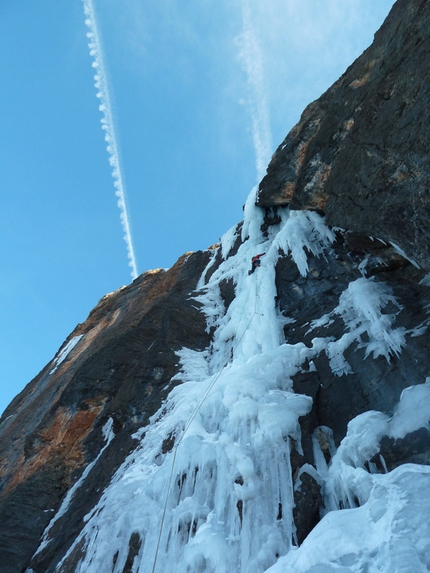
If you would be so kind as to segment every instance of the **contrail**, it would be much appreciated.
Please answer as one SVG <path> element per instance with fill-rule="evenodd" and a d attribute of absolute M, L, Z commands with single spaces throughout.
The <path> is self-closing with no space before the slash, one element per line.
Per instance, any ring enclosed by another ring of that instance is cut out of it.
<path fill-rule="evenodd" d="M 90 51 L 90 55 L 94 60 L 92 65 L 96 71 L 94 78 L 97 91 L 97 96 L 101 101 L 99 108 L 103 115 L 101 120 L 102 128 L 105 132 L 105 139 L 114 181 L 115 193 L 118 198 L 118 206 L 120 210 L 120 217 L 124 233 L 124 237 L 127 247 L 127 253 L 131 270 L 131 276 L 134 280 L 138 275 L 136 260 L 134 251 L 129 218 L 127 210 L 125 188 L 121 170 L 119 149 L 117 143 L 117 139 L 115 131 L 109 92 L 109 86 L 104 63 L 101 39 L 98 29 L 94 6 L 92 0 L 82 0 L 84 5 L 84 11 L 86 18 L 85 23 L 90 30 L 87 34 L 89 41 L 88 46 Z"/>
<path fill-rule="evenodd" d="M 250 113 L 251 112 L 253 141 L 256 158 L 256 162 L 257 176 L 259 180 L 264 176 L 272 151 L 272 143 L 269 108 L 266 95 L 264 79 L 262 51 L 253 28 L 251 17 L 251 12 L 248 0 L 241 0 L 242 11 L 243 31 L 240 37 L 239 43 L 241 48 L 240 54 L 248 80 Z"/>

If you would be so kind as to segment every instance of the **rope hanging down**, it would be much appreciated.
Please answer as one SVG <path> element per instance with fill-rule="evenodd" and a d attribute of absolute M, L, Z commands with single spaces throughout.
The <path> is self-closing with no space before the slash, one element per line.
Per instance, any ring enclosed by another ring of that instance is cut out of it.
<path fill-rule="evenodd" d="M 170 493 L 174 471 L 178 448 L 195 418 L 199 412 L 203 404 L 223 372 L 229 363 L 227 362 L 215 377 L 210 384 L 191 415 L 185 427 L 181 436 L 174 446 L 174 449 L 171 468 L 164 506 L 157 543 L 153 566 L 151 573 L 155 573 L 159 550 L 167 509 L 168 500 Z M 253 319 L 256 314 L 257 296 L 255 296 L 255 300 L 254 311 L 245 328 L 241 336 L 237 342 L 233 350 L 233 356 L 239 346 Z M 251 281 L 239 321 L 238 330 L 244 313 L 252 284 Z"/>

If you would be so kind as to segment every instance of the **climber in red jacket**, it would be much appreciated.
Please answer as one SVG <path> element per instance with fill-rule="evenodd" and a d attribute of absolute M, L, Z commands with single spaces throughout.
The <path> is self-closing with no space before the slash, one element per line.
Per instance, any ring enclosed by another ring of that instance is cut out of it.
<path fill-rule="evenodd" d="M 248 275 L 249 275 L 253 274 L 256 268 L 260 266 L 261 263 L 260 258 L 266 253 L 261 253 L 263 254 L 259 254 L 253 257 L 251 263 L 252 265 L 251 270 L 248 271 Z"/>

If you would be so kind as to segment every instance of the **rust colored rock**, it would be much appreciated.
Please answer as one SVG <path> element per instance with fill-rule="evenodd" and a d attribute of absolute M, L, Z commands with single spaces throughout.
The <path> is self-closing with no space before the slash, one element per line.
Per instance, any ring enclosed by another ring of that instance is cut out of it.
<path fill-rule="evenodd" d="M 175 352 L 184 346 L 202 349 L 209 343 L 204 317 L 198 310 L 198 303 L 188 299 L 209 259 L 210 252 L 184 254 L 172 269 L 151 271 L 140 276 L 129 286 L 103 297 L 84 323 L 78 325 L 59 351 L 56 358 L 13 401 L 3 414 L 0 425 L 0 521 L 8 534 L 0 537 L 0 573 L 15 573 L 27 566 L 43 532 L 67 491 L 96 457 L 105 443 L 102 428 L 112 418 L 115 437 L 98 461 L 97 471 L 87 477 L 85 491 L 75 493 L 70 509 L 54 526 L 54 540 L 34 559 L 33 566 L 47 572 L 53 553 L 63 554 L 78 531 L 84 515 L 94 506 L 116 468 L 122 463 L 133 444 L 132 434 L 147 423 L 150 416 L 158 410 L 163 400 L 172 387 L 171 379 L 178 371 L 178 360 Z M 61 353 L 71 341 L 77 342 L 60 363 Z"/>

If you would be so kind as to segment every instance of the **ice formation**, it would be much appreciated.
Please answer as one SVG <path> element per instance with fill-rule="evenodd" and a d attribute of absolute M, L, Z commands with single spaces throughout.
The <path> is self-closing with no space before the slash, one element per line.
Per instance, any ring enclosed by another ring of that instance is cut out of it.
<path fill-rule="evenodd" d="M 79 335 L 73 337 L 64 347 L 58 354 L 54 360 L 54 368 L 50 372 L 50 374 L 53 374 L 61 363 L 64 362 L 70 353 L 80 341 L 83 335 Z"/>
<path fill-rule="evenodd" d="M 60 507 L 44 532 L 42 537 L 42 541 L 36 553 L 40 553 L 50 541 L 49 533 L 54 525 L 68 510 L 71 501 L 76 492 L 82 485 L 92 469 L 97 463 L 103 453 L 111 442 L 115 435 L 113 431 L 113 421 L 110 417 L 108 421 L 102 429 L 104 440 L 105 438 L 105 444 L 101 449 L 97 456 L 85 469 L 81 476 L 68 491 Z"/>
<path fill-rule="evenodd" d="M 373 411 L 360 415 L 350 422 L 347 435 L 342 442 L 332 461 L 325 479 L 325 499 L 328 512 L 300 547 L 292 550 L 269 569 L 267 573 L 336 573 L 341 572 L 396 573 L 423 573 L 428 571 L 430 566 L 430 497 L 422 494 L 430 488 L 430 467 L 417 464 L 405 464 L 386 474 L 375 474 L 365 468 L 365 464 L 379 449 L 379 442 L 384 435 L 400 438 L 417 429 L 430 426 L 430 377 L 425 383 L 405 389 L 396 410 L 391 418 L 380 412 Z"/>
<path fill-rule="evenodd" d="M 346 349 L 355 341 L 359 342 L 359 347 L 365 347 L 365 359 L 372 353 L 373 357 L 383 356 L 389 361 L 392 354 L 398 355 L 405 342 L 405 328 L 392 328 L 397 313 L 385 313 L 381 312 L 390 302 L 398 312 L 400 308 L 391 290 L 386 284 L 362 277 L 350 283 L 345 292 L 341 295 L 338 306 L 329 314 L 321 317 L 312 323 L 309 330 L 313 330 L 317 327 L 329 325 L 333 320 L 333 316 L 337 315 L 341 316 L 344 323 L 346 332 L 338 341 L 319 341 L 325 348 L 333 372 L 338 375 L 350 373 L 351 369 L 343 355 Z M 366 343 L 361 339 L 364 334 L 366 335 Z"/>
<path fill-rule="evenodd" d="M 336 453 L 332 442 L 332 463 L 328 466 L 315 443 L 315 465 L 302 468 L 312 474 L 323 487 L 327 513 L 301 546 L 296 548 L 293 515 L 293 481 L 290 463 L 290 439 L 301 445 L 299 418 L 311 410 L 311 398 L 293 392 L 291 377 L 323 350 L 329 355 L 334 371 L 347 368 L 342 351 L 367 332 L 366 355 L 387 357 L 401 351 L 405 332 L 394 328 L 395 315 L 381 312 L 388 303 L 399 308 L 389 288 L 365 277 L 351 283 L 340 299 L 336 309 L 310 328 L 326 325 L 336 314 L 345 322 L 345 340 L 315 339 L 312 347 L 285 342 L 283 332 L 284 319 L 276 309 L 275 265 L 281 252 L 292 257 L 302 275 L 307 275 L 307 251 L 320 257 L 335 237 L 318 214 L 284 210 L 279 224 L 269 228 L 268 236 L 261 233 L 261 215 L 251 194 L 246 206 L 240 248 L 231 255 L 240 228 L 232 228 L 221 240 L 222 261 L 206 283 L 205 276 L 215 261 L 215 253 L 198 285 L 197 299 L 214 334 L 211 345 L 203 353 L 185 348 L 179 353 L 181 383 L 171 391 L 166 402 L 147 427 L 135 436 L 139 444 L 116 473 L 97 505 L 86 518 L 85 527 L 55 571 L 61 572 L 70 555 L 78 548 L 81 556 L 75 573 L 123 572 L 132 535 L 140 539 L 132 567 L 133 573 L 264 573 L 297 573 L 426 571 L 430 561 L 430 500 L 422 501 L 421 492 L 430 486 L 429 467 L 405 465 L 388 474 L 373 474 L 365 464 L 377 450 L 382 435 L 398 437 L 411 429 L 408 413 L 430 397 L 430 382 L 405 392 L 392 419 L 379 412 L 368 412 L 350 422 L 348 433 Z M 232 281 L 235 286 L 235 298 L 226 310 L 220 291 L 220 281 Z M 248 276 L 250 259 L 258 253 L 264 253 L 259 270 Z M 428 425 L 430 412 L 425 410 L 415 424 Z"/>

